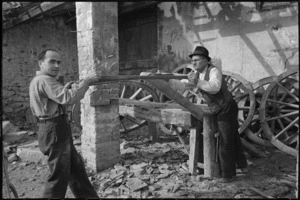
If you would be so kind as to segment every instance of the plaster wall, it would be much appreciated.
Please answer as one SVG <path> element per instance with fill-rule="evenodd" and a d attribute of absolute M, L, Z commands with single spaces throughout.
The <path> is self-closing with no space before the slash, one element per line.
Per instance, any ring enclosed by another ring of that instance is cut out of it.
<path fill-rule="evenodd" d="M 45 18 L 21 24 L 5 31 L 3 31 L 2 44 L 2 99 L 3 113 L 5 117 L 11 120 L 25 120 L 27 115 L 31 113 L 29 110 L 29 83 L 35 75 L 39 68 L 37 59 L 37 55 L 44 49 L 51 48 L 58 50 L 62 56 L 62 68 L 61 73 L 64 77 L 65 82 L 78 79 L 78 61 L 77 54 L 76 31 L 76 25 L 65 25 L 63 17 L 54 17 L 50 18 Z"/>
<path fill-rule="evenodd" d="M 288 6 L 279 6 L 259 12 L 255 8 L 255 2 L 163 2 L 158 5 L 159 12 L 158 17 L 159 44 L 158 45 L 159 68 L 165 71 L 170 72 L 174 69 L 182 64 L 190 62 L 189 54 L 192 53 L 196 46 L 205 46 L 209 51 L 213 62 L 224 70 L 239 74 L 247 80 L 253 82 L 265 77 L 274 75 L 278 75 L 290 68 L 299 67 L 299 48 L 298 13 L 298 3 L 292 3 Z"/>

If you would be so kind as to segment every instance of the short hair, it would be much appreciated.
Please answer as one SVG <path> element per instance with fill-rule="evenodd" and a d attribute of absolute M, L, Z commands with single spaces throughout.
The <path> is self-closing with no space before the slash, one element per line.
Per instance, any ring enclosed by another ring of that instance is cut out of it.
<path fill-rule="evenodd" d="M 54 51 L 58 53 L 59 53 L 57 50 L 53 49 L 48 48 L 50 49 L 46 49 L 39 53 L 38 55 L 38 59 L 39 61 L 44 60 L 45 56 L 45 55 L 47 52 L 48 51 Z"/>

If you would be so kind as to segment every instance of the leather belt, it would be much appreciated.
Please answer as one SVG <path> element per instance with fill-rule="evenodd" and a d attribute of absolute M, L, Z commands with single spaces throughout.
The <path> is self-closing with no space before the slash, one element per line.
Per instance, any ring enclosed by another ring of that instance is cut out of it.
<path fill-rule="evenodd" d="M 58 113 L 50 117 L 49 116 L 37 117 L 39 122 L 41 122 L 53 119 L 57 118 L 61 116 L 64 116 L 64 114 L 58 114 Z"/>

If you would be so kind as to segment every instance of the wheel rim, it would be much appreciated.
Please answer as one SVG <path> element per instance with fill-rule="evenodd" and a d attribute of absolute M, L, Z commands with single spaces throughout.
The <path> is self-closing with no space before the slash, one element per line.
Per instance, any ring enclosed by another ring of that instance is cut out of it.
<path fill-rule="evenodd" d="M 243 78 L 239 75 L 231 72 L 225 71 L 223 71 L 223 76 L 225 77 L 225 81 L 227 82 L 228 89 L 231 93 L 232 94 L 235 101 L 237 102 L 239 111 L 238 112 L 238 119 L 239 125 L 240 125 L 238 130 L 240 134 L 244 132 L 244 131 L 249 125 L 250 124 L 254 114 L 255 108 L 255 96 L 250 82 Z"/>
<path fill-rule="evenodd" d="M 262 98 L 259 112 L 262 123 L 262 127 L 264 132 L 268 138 L 270 142 L 274 145 L 279 149 L 289 154 L 296 156 L 299 140 L 299 87 L 297 86 L 299 83 L 299 79 L 294 77 L 299 75 L 299 71 L 296 67 L 296 69 L 290 70 L 279 75 L 277 81 L 269 85 L 265 93 Z"/>
<path fill-rule="evenodd" d="M 120 84 L 119 96 L 120 98 L 131 99 L 142 101 L 157 102 L 159 101 L 159 98 L 157 94 L 154 89 L 142 82 L 134 81 L 121 81 Z M 147 122 L 146 120 L 142 120 L 128 116 L 130 115 L 122 116 L 120 114 L 120 133 L 127 133 L 131 131 L 135 130 L 145 125 Z"/>
<path fill-rule="evenodd" d="M 245 133 L 246 133 L 247 138 L 249 139 L 256 144 L 268 147 L 273 146 L 269 141 L 265 135 L 261 125 L 261 122 L 259 114 L 259 109 L 261 102 L 262 97 L 266 90 L 269 85 L 274 82 L 277 81 L 278 76 L 269 76 L 271 77 L 266 77 L 255 82 L 251 84 L 254 92 L 256 105 L 254 111 L 253 117 Z"/>
<path fill-rule="evenodd" d="M 142 82 L 134 81 L 119 81 L 119 98 L 132 99 L 142 101 L 151 101 L 158 102 L 159 98 L 157 94 L 154 89 Z M 139 120 L 141 119 L 134 118 L 128 115 L 119 115 L 120 123 L 120 130 L 119 128 L 120 133 L 127 133 L 137 129 L 145 125 L 148 122 L 145 120 Z M 72 118 L 75 123 L 79 126 L 81 126 L 80 117 L 80 101 L 73 106 L 72 111 Z M 109 82 L 112 83 L 114 82 Z"/>
<path fill-rule="evenodd" d="M 192 70 L 192 68 L 191 64 L 183 64 L 173 70 L 172 73 L 187 74 Z M 174 130 L 175 129 L 171 127 L 176 125 L 174 125 L 159 123 L 159 127 L 164 133 L 169 134 L 175 134 Z M 159 98 L 160 98 L 160 102 L 167 102 L 171 100 L 166 96 L 164 94 L 160 93 Z M 195 99 L 192 94 L 191 96 L 190 94 L 189 102 L 190 101 L 194 103 Z M 180 132 L 182 132 L 183 131 L 181 127 L 177 127 Z M 187 91 L 186 95 L 189 95 Z"/>

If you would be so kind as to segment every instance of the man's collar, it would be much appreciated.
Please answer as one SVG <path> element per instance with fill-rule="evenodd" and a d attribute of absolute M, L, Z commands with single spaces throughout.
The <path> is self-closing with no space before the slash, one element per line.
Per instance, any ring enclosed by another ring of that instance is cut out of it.
<path fill-rule="evenodd" d="M 47 73 L 43 71 L 36 71 L 36 75 L 45 75 L 53 77 L 53 76 L 52 76 Z M 54 78 L 55 78 L 56 77 L 54 77 Z"/>

